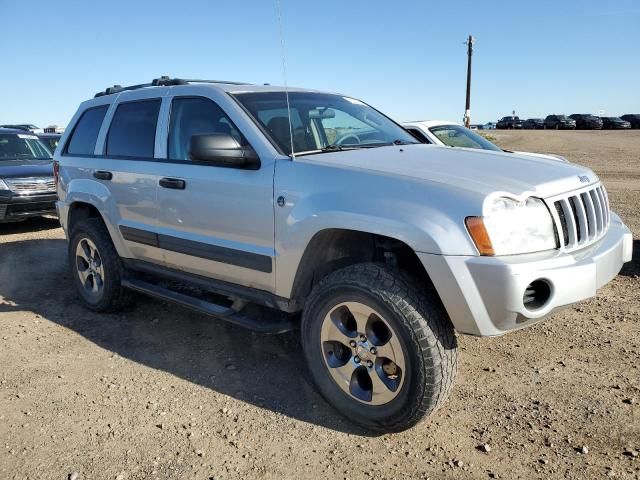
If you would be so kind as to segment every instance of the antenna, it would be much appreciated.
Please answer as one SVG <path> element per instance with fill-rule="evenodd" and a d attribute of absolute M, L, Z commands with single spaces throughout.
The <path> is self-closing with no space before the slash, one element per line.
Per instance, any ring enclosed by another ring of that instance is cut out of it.
<path fill-rule="evenodd" d="M 295 155 L 293 143 L 293 134 L 291 113 L 287 80 L 286 55 L 285 42 L 284 38 L 282 20 L 280 0 L 275 0 L 278 17 L 282 59 L 282 63 L 284 82 L 284 86 L 286 99 L 290 138 L 291 154 L 292 159 L 295 159 Z"/>

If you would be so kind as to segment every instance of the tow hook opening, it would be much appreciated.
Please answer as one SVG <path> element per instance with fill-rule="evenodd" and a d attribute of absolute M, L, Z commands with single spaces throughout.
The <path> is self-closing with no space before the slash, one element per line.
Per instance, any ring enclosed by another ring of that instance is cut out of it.
<path fill-rule="evenodd" d="M 546 306 L 550 299 L 552 292 L 552 288 L 549 282 L 544 279 L 537 279 L 529 284 L 525 289 L 523 297 L 523 303 L 525 308 L 530 311 L 538 310 Z"/>

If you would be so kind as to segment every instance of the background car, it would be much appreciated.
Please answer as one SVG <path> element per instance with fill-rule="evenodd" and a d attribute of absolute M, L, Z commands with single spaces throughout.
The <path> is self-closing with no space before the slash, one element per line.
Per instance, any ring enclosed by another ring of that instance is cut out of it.
<path fill-rule="evenodd" d="M 42 133 L 43 129 L 35 125 L 31 124 L 9 124 L 7 125 L 0 125 L 0 128 L 7 128 L 20 130 L 27 131 L 33 133 Z"/>
<path fill-rule="evenodd" d="M 576 129 L 602 129 L 603 124 L 602 120 L 598 117 L 591 114 L 573 114 L 568 117 L 576 121 Z"/>
<path fill-rule="evenodd" d="M 525 129 L 543 129 L 544 127 L 544 120 L 539 118 L 532 118 L 525 120 L 521 126 Z"/>
<path fill-rule="evenodd" d="M 603 129 L 631 129 L 631 123 L 618 117 L 601 117 L 603 122 Z"/>
<path fill-rule="evenodd" d="M 40 140 L 37 136 L 25 130 L 0 128 L 0 223 L 19 221 L 32 216 L 55 214 L 56 188 L 54 180 L 52 159 L 50 151 Z"/>
<path fill-rule="evenodd" d="M 53 154 L 62 136 L 61 134 L 53 133 L 38 133 L 37 135 L 44 144 L 48 147 L 52 154 Z"/>
<path fill-rule="evenodd" d="M 522 128 L 522 122 L 518 116 L 505 116 L 500 119 L 497 123 L 495 128 L 502 129 L 518 129 Z"/>
<path fill-rule="evenodd" d="M 503 152 L 561 161 L 568 162 L 567 158 L 557 155 L 549 155 L 527 152 L 503 150 L 482 136 L 468 129 L 461 125 L 448 121 L 430 120 L 432 121 L 420 121 L 403 123 L 403 127 L 416 138 L 423 143 L 433 144 L 441 146 L 476 149 Z"/>
<path fill-rule="evenodd" d="M 553 114 L 547 116 L 544 121 L 544 129 L 576 129 L 576 121 L 566 116 L 566 115 Z"/>
<path fill-rule="evenodd" d="M 627 121 L 631 124 L 631 128 L 640 128 L 640 114 L 626 114 L 619 117 L 623 120 Z"/>

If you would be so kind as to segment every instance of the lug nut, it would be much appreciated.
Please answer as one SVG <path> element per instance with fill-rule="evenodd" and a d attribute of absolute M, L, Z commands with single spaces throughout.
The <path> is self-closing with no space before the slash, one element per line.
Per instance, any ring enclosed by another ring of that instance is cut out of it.
<path fill-rule="evenodd" d="M 354 362 L 356 363 L 360 363 L 361 360 L 359 356 L 355 356 L 354 358 Z"/>
<path fill-rule="evenodd" d="M 376 355 L 377 353 L 377 351 L 375 347 L 371 347 L 370 352 L 371 354 Z"/>
<path fill-rule="evenodd" d="M 367 341 L 366 340 L 366 336 L 363 334 L 360 335 L 360 340 L 363 342 Z"/>
<path fill-rule="evenodd" d="M 353 340 L 352 339 L 349 343 L 351 347 L 355 348 L 356 346 L 356 342 Z"/>
<path fill-rule="evenodd" d="M 372 368 L 373 366 L 373 362 L 369 360 L 368 362 L 367 360 L 367 366 L 368 368 Z"/>

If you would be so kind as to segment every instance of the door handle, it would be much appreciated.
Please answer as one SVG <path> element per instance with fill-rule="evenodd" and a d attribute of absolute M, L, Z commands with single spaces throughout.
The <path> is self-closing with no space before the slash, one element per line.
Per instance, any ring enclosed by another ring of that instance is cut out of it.
<path fill-rule="evenodd" d="M 105 180 L 111 180 L 113 176 L 112 172 L 106 171 L 96 171 L 92 174 L 96 179 Z"/>
<path fill-rule="evenodd" d="M 173 178 L 168 178 L 166 177 L 159 180 L 159 185 L 164 188 L 175 189 L 183 190 L 186 186 L 185 180 Z"/>

